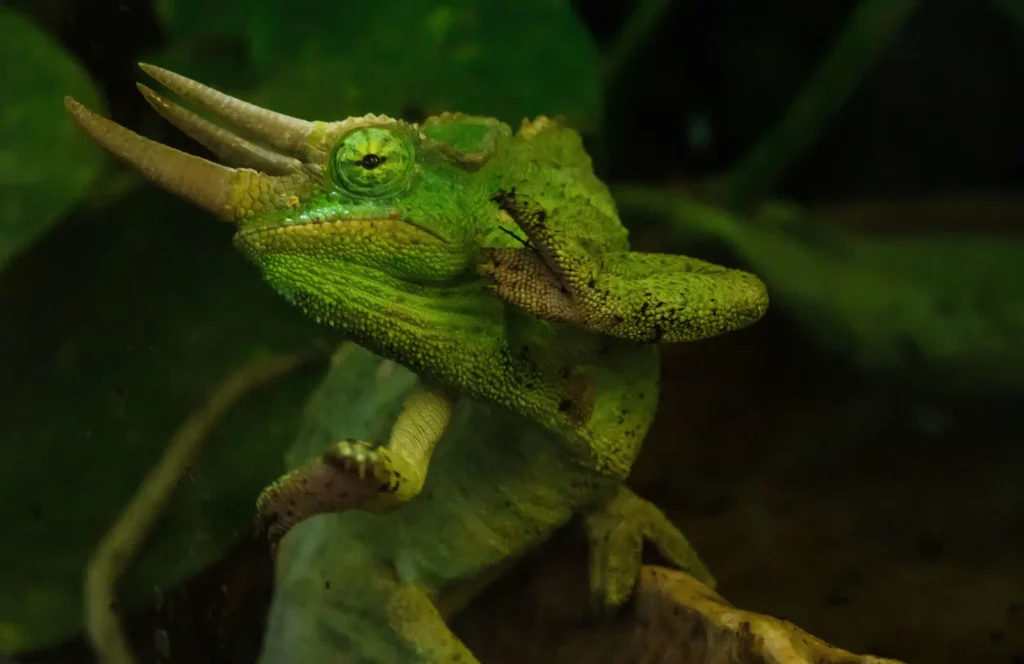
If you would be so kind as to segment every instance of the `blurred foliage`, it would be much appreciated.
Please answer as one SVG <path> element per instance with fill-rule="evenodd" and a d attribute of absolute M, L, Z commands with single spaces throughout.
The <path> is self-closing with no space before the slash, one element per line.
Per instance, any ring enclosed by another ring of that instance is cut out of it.
<path fill-rule="evenodd" d="M 679 245 L 709 240 L 725 247 L 730 254 L 764 280 L 772 297 L 771 315 L 783 314 L 795 320 L 816 351 L 825 351 L 850 360 L 862 371 L 880 373 L 933 390 L 954 393 L 1019 392 L 1024 384 L 1024 272 L 1020 268 L 1024 237 L 933 236 L 870 238 L 849 234 L 789 204 L 769 203 L 747 218 L 670 191 L 622 186 L 614 191 L 629 221 L 646 220 L 670 231 Z"/>
<path fill-rule="evenodd" d="M 63 48 L 22 15 L 0 8 L 0 59 L 5 65 L 0 73 L 0 86 L 6 99 L 17 99 L 18 103 L 4 103 L 0 108 L 0 268 L 57 220 L 87 189 L 103 164 L 103 156 L 66 119 L 62 101 L 64 95 L 72 95 L 87 104 L 102 111 L 98 95 L 87 74 Z"/>
<path fill-rule="evenodd" d="M 261 84 L 246 93 L 246 99 L 302 118 L 330 120 L 361 114 L 424 115 L 453 111 L 495 116 L 515 124 L 527 116 L 564 114 L 577 126 L 593 130 L 600 116 L 601 88 L 598 53 L 590 36 L 567 0 L 525 0 L 509 4 L 468 0 L 428 3 L 415 0 L 358 0 L 307 5 L 302 10 L 291 0 L 205 2 L 201 0 L 159 0 L 157 6 L 179 46 L 173 54 L 157 61 L 203 82 L 237 91 L 246 84 L 238 75 L 212 68 L 205 43 L 241 43 Z"/>
<path fill-rule="evenodd" d="M 22 261 L 0 274 L 0 366 L 0 400 L 4 405 L 0 434 L 4 447 L 0 475 L 0 653 L 34 647 L 64 639 L 81 627 L 83 567 L 93 547 L 156 459 L 175 428 L 231 370 L 258 357 L 305 347 L 324 332 L 290 310 L 230 246 L 230 231 L 161 192 L 145 190 L 132 194 L 95 218 L 73 217 Z M 310 373 L 246 400 L 218 429 L 193 473 L 179 490 L 157 536 L 127 578 L 128 606 L 153 599 L 154 589 L 176 583 L 217 558 L 248 526 L 255 494 L 279 471 L 284 447 L 296 426 L 304 396 L 313 385 Z"/>

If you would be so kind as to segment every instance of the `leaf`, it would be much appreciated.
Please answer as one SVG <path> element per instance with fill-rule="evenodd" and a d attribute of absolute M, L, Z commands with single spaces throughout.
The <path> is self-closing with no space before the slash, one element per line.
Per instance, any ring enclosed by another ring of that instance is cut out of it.
<path fill-rule="evenodd" d="M 26 18 L 10 10 L 0 10 L 0 61 L 9 64 L 0 70 L 0 86 L 6 100 L 0 108 L 0 268 L 58 220 L 82 196 L 104 163 L 102 154 L 89 144 L 67 117 L 63 105 L 63 96 L 71 95 L 95 109 L 101 108 L 99 96 L 85 71 L 54 41 Z"/>
<path fill-rule="evenodd" d="M 515 3 L 496 3 L 485 0 L 453 0 L 443 3 L 425 3 L 413 0 L 333 2 L 318 7 L 316 11 L 296 12 L 294 3 L 280 0 L 257 3 L 226 2 L 213 5 L 192 0 L 164 0 L 157 6 L 172 32 L 184 40 L 210 39 L 212 35 L 245 38 L 255 68 L 266 82 L 246 98 L 303 118 L 329 120 L 372 112 L 396 116 L 416 110 L 417 115 L 453 111 L 495 116 L 513 123 L 540 114 L 564 114 L 581 128 L 592 127 L 599 119 L 601 91 L 598 50 L 568 2 L 561 0 L 527 0 Z M 221 79 L 203 81 L 237 91 L 241 81 Z M 202 72 L 189 70 L 180 72 L 198 79 Z"/>
<path fill-rule="evenodd" d="M 770 310 L 792 317 L 819 348 L 853 360 L 863 370 L 893 373 L 911 381 L 953 391 L 1012 392 L 1024 388 L 1024 348 L 1019 341 L 1024 334 L 1024 273 L 1019 269 L 1024 243 L 1018 238 L 955 236 L 868 238 L 830 229 L 820 221 L 787 209 L 766 207 L 761 219 L 742 219 L 727 211 L 667 191 L 621 186 L 615 196 L 626 212 L 658 215 L 662 221 L 671 220 L 671 231 L 680 241 L 709 240 L 726 245 L 742 264 L 766 282 L 772 301 Z"/>
<path fill-rule="evenodd" d="M 42 647 L 70 637 L 82 627 L 84 566 L 95 545 L 161 454 L 174 430 L 230 372 L 262 356 L 305 349 L 321 332 L 262 283 L 257 272 L 230 246 L 230 230 L 166 194 L 147 189 L 129 195 L 99 218 L 72 217 L 0 276 L 0 404 L 0 439 L 4 447 L 0 487 L 0 652 L 9 653 Z M 306 394 L 313 386 L 314 370 L 285 378 L 240 403 L 217 428 L 192 472 L 175 493 L 172 505 L 121 586 L 128 609 L 153 600 L 156 589 L 167 588 L 206 566 L 249 530 L 257 492 L 279 474 L 284 450 L 294 433 Z"/>

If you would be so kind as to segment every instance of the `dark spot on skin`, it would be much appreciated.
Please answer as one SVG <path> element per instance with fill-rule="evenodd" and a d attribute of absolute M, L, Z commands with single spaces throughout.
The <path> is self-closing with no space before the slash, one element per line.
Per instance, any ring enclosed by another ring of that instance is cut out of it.
<path fill-rule="evenodd" d="M 535 219 L 536 223 L 541 224 L 546 221 L 546 211 L 542 210 L 537 210 L 535 213 Z"/>
<path fill-rule="evenodd" d="M 618 325 L 624 322 L 624 318 L 622 316 L 618 315 L 614 315 L 613 318 L 613 322 L 617 325 Z"/>
<path fill-rule="evenodd" d="M 329 580 L 325 580 L 324 583 L 324 588 L 325 590 L 329 590 L 331 586 L 330 587 L 330 582 Z"/>
<path fill-rule="evenodd" d="M 514 204 L 516 199 L 515 188 L 508 190 L 500 189 L 489 197 L 489 200 L 498 204 L 499 208 L 508 211 L 507 208 Z"/>
<path fill-rule="evenodd" d="M 592 289 L 595 288 L 596 282 L 594 278 L 590 278 L 587 283 L 587 287 Z"/>
<path fill-rule="evenodd" d="M 561 375 L 563 379 L 568 379 L 570 375 L 570 369 L 567 367 L 563 367 L 562 372 L 561 370 Z"/>
<path fill-rule="evenodd" d="M 620 415 L 617 421 L 617 424 L 621 425 L 624 424 L 624 417 Z"/>
<path fill-rule="evenodd" d="M 361 158 L 357 163 L 358 165 L 367 170 L 372 170 L 386 162 L 387 157 L 378 155 L 373 153 L 368 153 Z"/>
<path fill-rule="evenodd" d="M 639 399 L 642 400 L 645 398 L 645 394 L 644 392 L 640 392 L 639 395 Z"/>
<path fill-rule="evenodd" d="M 532 390 L 536 388 L 535 387 L 533 383 L 526 383 L 524 387 L 528 390 Z"/>
<path fill-rule="evenodd" d="M 565 412 L 571 409 L 573 405 L 572 401 L 568 399 L 563 399 L 559 404 L 558 408 L 560 412 Z"/>
<path fill-rule="evenodd" d="M 647 301 L 644 301 L 641 305 L 640 309 L 640 313 L 645 314 L 651 304 Z"/>

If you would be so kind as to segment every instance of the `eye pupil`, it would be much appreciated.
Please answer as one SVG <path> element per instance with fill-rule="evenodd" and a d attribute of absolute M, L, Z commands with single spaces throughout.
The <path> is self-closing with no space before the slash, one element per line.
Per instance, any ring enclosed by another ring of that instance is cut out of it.
<path fill-rule="evenodd" d="M 385 162 L 387 158 L 373 153 L 365 154 L 358 162 L 358 165 L 368 170 L 372 170 Z"/>

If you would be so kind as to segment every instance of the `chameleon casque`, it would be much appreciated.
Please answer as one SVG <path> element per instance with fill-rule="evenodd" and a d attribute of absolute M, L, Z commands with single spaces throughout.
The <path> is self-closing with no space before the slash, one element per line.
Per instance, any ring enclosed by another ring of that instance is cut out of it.
<path fill-rule="evenodd" d="M 509 564 L 581 514 L 589 536 L 591 592 L 595 610 L 612 611 L 629 598 L 646 538 L 669 560 L 710 585 L 711 578 L 686 541 L 659 510 L 623 487 L 658 403 L 658 342 L 698 341 L 757 321 L 769 306 L 765 287 L 754 275 L 682 256 L 632 252 L 609 191 L 595 175 L 579 134 L 542 116 L 515 130 L 492 118 L 444 113 L 417 125 L 371 114 L 335 122 L 308 122 L 265 110 L 158 67 L 141 65 L 155 80 L 219 123 L 209 121 L 140 85 L 143 95 L 165 118 L 215 153 L 223 165 L 178 151 L 137 135 L 67 99 L 68 112 L 95 141 L 156 184 L 238 227 L 233 241 L 275 290 L 316 320 L 337 329 L 377 363 L 384 357 L 416 375 L 377 440 L 339 439 L 270 486 L 258 499 L 258 520 L 274 542 L 280 541 L 277 586 L 261 662 L 476 662 L 475 658 L 446 625 L 445 617 Z M 293 541 L 311 521 L 330 520 L 336 545 L 319 551 L 315 566 Z"/>

